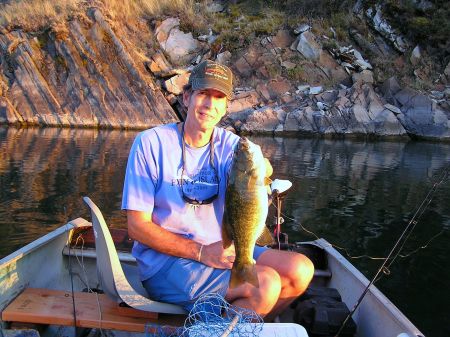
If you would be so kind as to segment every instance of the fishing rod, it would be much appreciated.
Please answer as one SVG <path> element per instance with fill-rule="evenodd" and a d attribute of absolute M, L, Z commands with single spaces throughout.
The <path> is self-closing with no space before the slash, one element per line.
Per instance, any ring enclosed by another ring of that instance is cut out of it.
<path fill-rule="evenodd" d="M 450 167 L 449 163 L 443 170 L 441 174 L 429 191 L 416 210 L 413 216 L 387 256 L 378 270 L 361 295 L 356 303 L 343 322 L 336 334 L 335 337 L 338 337 L 351 317 L 352 317 L 356 310 L 359 306 L 372 285 L 377 279 L 381 272 L 387 270 L 386 264 L 389 268 L 397 257 L 412 233 L 429 204 L 431 203 L 433 196 L 437 189 L 448 177 Z M 389 265 L 388 262 L 394 254 L 395 251 L 396 253 Z"/>

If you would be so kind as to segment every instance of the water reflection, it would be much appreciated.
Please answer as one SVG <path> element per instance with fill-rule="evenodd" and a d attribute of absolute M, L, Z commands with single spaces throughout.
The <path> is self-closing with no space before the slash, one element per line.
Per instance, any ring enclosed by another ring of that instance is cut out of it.
<path fill-rule="evenodd" d="M 0 197 L 0 229 L 2 238 L 7 238 L 7 243 L 2 242 L 0 252 L 2 256 L 71 219 L 81 216 L 87 217 L 87 211 L 81 201 L 82 196 L 87 195 L 100 204 L 110 222 L 116 225 L 124 225 L 124 218 L 120 211 L 120 199 L 119 194 L 122 188 L 124 169 L 128 152 L 135 135 L 135 132 L 124 132 L 46 128 L 42 129 L 28 129 L 0 128 L 0 182 L 1 186 Z"/>
<path fill-rule="evenodd" d="M 301 229 L 301 225 L 333 243 L 346 248 L 351 255 L 367 254 L 374 256 L 385 256 L 431 187 L 435 177 L 450 160 L 450 144 L 406 142 L 369 142 L 357 141 L 256 137 L 251 139 L 259 144 L 274 166 L 274 178 L 292 180 L 293 186 L 285 201 L 284 212 L 292 220 L 285 223 L 291 241 L 313 239 Z M 120 210 L 122 185 L 127 156 L 136 132 L 60 129 L 28 129 L 0 128 L 0 257 L 7 254 L 71 219 L 82 217 L 89 219 L 87 208 L 82 204 L 81 197 L 87 194 L 100 206 L 108 223 L 114 226 L 125 227 L 125 216 Z M 405 251 L 411 251 L 424 244 L 434 235 L 444 229 L 444 233 L 436 238 L 429 247 L 410 257 L 402 259 L 392 266 L 391 275 L 377 285 L 429 336 L 449 336 L 450 331 L 446 321 L 449 315 L 450 292 L 447 288 L 450 259 L 449 235 L 450 223 L 450 187 L 448 181 L 439 190 L 411 236 Z M 372 275 L 380 262 L 365 259 L 351 261 L 368 276 Z"/>

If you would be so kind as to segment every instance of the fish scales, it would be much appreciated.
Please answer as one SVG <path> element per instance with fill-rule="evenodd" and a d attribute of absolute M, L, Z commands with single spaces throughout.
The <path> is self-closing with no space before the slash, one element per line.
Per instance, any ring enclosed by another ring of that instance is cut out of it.
<path fill-rule="evenodd" d="M 236 256 L 231 273 L 230 285 L 231 289 L 247 281 L 257 287 L 259 286 L 256 271 L 255 263 L 253 259 L 253 250 L 256 240 L 265 227 L 265 223 L 267 215 L 268 205 L 267 187 L 265 175 L 266 171 L 264 158 L 259 146 L 251 142 L 247 138 L 242 138 L 239 142 L 231 169 L 226 193 L 224 219 L 222 227 L 222 236 L 224 247 L 228 247 L 233 241 L 235 246 Z"/>

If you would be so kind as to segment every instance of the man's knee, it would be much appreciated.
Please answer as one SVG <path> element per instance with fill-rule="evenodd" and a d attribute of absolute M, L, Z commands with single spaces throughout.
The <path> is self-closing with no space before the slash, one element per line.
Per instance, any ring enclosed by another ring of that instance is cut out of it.
<path fill-rule="evenodd" d="M 293 267 L 290 268 L 290 272 L 288 276 L 289 277 L 293 287 L 296 289 L 299 294 L 303 293 L 305 291 L 312 279 L 314 274 L 314 266 L 310 259 L 304 255 L 300 254 L 295 254 L 291 256 L 292 260 L 291 262 Z"/>
<path fill-rule="evenodd" d="M 260 312 L 264 315 L 270 312 L 277 302 L 279 298 L 281 291 L 281 279 L 279 274 L 272 268 L 263 266 L 258 266 L 258 272 L 259 288 L 252 287 L 254 297 L 260 305 Z"/>
<path fill-rule="evenodd" d="M 260 287 L 255 289 L 259 294 L 260 296 L 265 297 L 270 297 L 276 302 L 280 294 L 281 290 L 281 279 L 279 274 L 272 268 L 264 266 L 259 266 L 258 276 Z"/>

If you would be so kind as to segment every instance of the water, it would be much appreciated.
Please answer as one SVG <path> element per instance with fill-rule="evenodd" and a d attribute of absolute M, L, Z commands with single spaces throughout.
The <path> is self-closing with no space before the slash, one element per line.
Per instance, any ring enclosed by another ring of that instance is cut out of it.
<path fill-rule="evenodd" d="M 291 180 L 293 185 L 283 205 L 286 221 L 284 228 L 289 234 L 290 242 L 315 238 L 303 230 L 302 226 L 340 247 L 344 247 L 351 256 L 366 254 L 375 257 L 386 256 L 392 246 L 431 187 L 446 162 L 450 162 L 450 144 L 418 142 L 372 142 L 260 137 L 253 137 L 274 166 L 274 177 Z M 28 129 L 0 128 L 0 258 L 42 235 L 77 217 L 89 218 L 88 211 L 80 197 L 87 195 L 100 206 L 108 223 L 115 227 L 126 227 L 126 218 L 120 207 L 122 185 L 127 156 L 136 132 L 59 129 Z M 440 186 L 405 247 L 405 254 L 425 245 L 434 235 L 440 234 L 426 247 L 407 257 L 397 259 L 388 275 L 376 284 L 428 337 L 450 336 L 449 316 L 450 290 L 448 286 L 450 279 L 450 185 L 448 181 Z M 380 264 L 379 260 L 364 259 L 350 259 L 370 279 Z"/>

